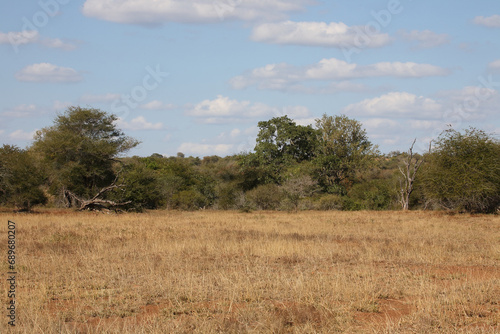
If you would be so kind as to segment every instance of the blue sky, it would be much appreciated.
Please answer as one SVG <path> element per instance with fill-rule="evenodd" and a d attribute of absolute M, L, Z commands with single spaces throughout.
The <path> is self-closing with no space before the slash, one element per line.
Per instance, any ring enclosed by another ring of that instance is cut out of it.
<path fill-rule="evenodd" d="M 457 129 L 474 126 L 495 134 L 500 134 L 500 2 L 489 0 L 465 1 L 360 0 L 340 1 L 290 0 L 42 0 L 0 3 L 0 54 L 4 64 L 0 73 L 0 142 L 24 147 L 30 145 L 35 131 L 51 125 L 56 115 L 72 105 L 98 108 L 118 115 L 117 127 L 143 143 L 127 155 L 147 156 L 156 153 L 168 156 L 181 152 L 195 156 L 218 155 L 222 156 L 253 150 L 259 121 L 286 114 L 302 125 L 312 124 L 322 115 L 344 115 L 361 121 L 371 140 L 384 153 L 396 150 L 406 151 L 416 137 L 418 150 L 423 151 L 431 140 L 450 125 Z"/>

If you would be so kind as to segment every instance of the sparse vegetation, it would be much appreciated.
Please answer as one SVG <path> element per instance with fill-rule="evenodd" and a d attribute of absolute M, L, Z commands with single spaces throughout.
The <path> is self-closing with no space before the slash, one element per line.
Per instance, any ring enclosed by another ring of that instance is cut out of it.
<path fill-rule="evenodd" d="M 259 211 L 244 213 L 229 211 L 200 211 L 196 212 L 154 211 L 138 214 L 110 215 L 99 213 L 48 210 L 42 214 L 0 214 L 0 221 L 15 220 L 17 224 L 18 264 L 18 320 L 16 328 L 9 329 L 6 321 L 0 321 L 0 332 L 31 333 L 399 333 L 496 333 L 500 331 L 500 218 L 492 215 L 448 215 L 437 212 L 378 212 L 305 211 L 294 213 Z M 0 298 L 5 305 L 7 295 L 7 281 L 1 280 Z M 6 225 L 1 224 L 0 244 L 7 245 Z"/>
<path fill-rule="evenodd" d="M 500 209 L 500 143 L 494 136 L 473 128 L 463 133 L 450 129 L 442 133 L 433 146 L 433 150 L 422 155 L 413 152 L 413 144 L 408 153 L 393 152 L 383 155 L 369 140 L 361 123 L 344 115 L 338 116 L 324 115 L 316 121 L 316 127 L 298 125 L 286 115 L 258 123 L 259 129 L 254 152 L 242 153 L 232 156 L 187 157 L 181 152 L 169 158 L 156 153 L 148 157 L 122 157 L 124 153 L 139 144 L 135 139 L 128 137 L 116 127 L 116 117 L 98 109 L 75 107 L 69 107 L 64 114 L 58 116 L 51 127 L 44 128 L 37 133 L 33 145 L 25 150 L 5 146 L 0 153 L 0 204 L 28 210 L 34 205 L 45 204 L 49 207 L 72 207 L 82 210 L 142 211 L 148 209 L 176 209 L 189 211 L 203 209 L 232 210 L 278 210 L 287 211 L 310 210 L 391 210 L 400 207 L 404 210 L 413 209 L 432 209 L 479 213 L 497 213 Z"/>

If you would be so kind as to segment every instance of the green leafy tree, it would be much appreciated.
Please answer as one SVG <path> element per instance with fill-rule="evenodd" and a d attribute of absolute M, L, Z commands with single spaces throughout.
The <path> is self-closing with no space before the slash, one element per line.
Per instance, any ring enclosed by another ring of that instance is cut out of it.
<path fill-rule="evenodd" d="M 120 155 L 137 146 L 139 142 L 127 136 L 116 127 L 116 116 L 107 113 L 98 109 L 77 107 L 73 106 L 68 108 L 65 113 L 56 117 L 53 125 L 38 131 L 31 149 L 39 158 L 49 172 L 51 191 L 55 194 L 60 194 L 67 190 L 76 196 L 90 198 L 104 187 L 110 186 L 116 178 L 116 173 L 113 167 Z"/>
<path fill-rule="evenodd" d="M 47 198 L 41 188 L 45 180 L 45 176 L 41 170 L 35 165 L 33 158 L 28 152 L 17 147 L 9 145 L 3 145 L 0 149 L 0 202 L 5 204 L 12 205 L 23 211 L 30 211 L 34 205 L 43 204 L 47 203 Z"/>
<path fill-rule="evenodd" d="M 165 184 L 157 171 L 147 168 L 145 164 L 138 159 L 133 158 L 132 162 L 129 162 L 124 165 L 118 181 L 126 186 L 113 193 L 110 198 L 115 201 L 130 202 L 125 208 L 137 211 L 141 211 L 145 209 L 157 209 L 164 205 L 166 197 L 163 188 Z"/>
<path fill-rule="evenodd" d="M 443 132 L 435 143 L 432 152 L 428 158 L 428 163 L 424 165 L 422 177 L 423 194 L 426 200 L 434 203 L 443 208 L 462 211 L 477 212 L 492 212 L 500 208 L 500 142 L 483 131 L 474 128 L 470 128 L 462 132 L 450 129 Z"/>
<path fill-rule="evenodd" d="M 261 183 L 268 183 L 270 182 L 281 183 L 283 170 L 292 164 L 313 159 L 318 144 L 317 137 L 317 131 L 310 126 L 304 126 L 298 125 L 287 116 L 273 118 L 268 121 L 262 121 L 258 123 L 259 131 L 256 141 L 255 154 L 247 158 L 247 166 L 251 168 L 259 167 L 265 169 L 262 171 L 256 171 L 255 174 L 264 178 Z"/>
<path fill-rule="evenodd" d="M 317 168 L 316 172 L 319 182 L 327 192 L 345 194 L 349 189 L 352 184 L 357 173 L 361 171 L 369 165 L 376 151 L 359 121 L 351 119 L 344 115 L 338 116 L 329 116 L 325 114 L 321 118 L 316 120 L 316 126 L 319 132 L 319 144 L 317 156 L 315 162 Z"/>

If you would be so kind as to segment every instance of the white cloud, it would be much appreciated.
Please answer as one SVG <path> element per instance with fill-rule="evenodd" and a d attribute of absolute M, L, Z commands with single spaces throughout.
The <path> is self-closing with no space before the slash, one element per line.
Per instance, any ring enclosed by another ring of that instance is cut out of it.
<path fill-rule="evenodd" d="M 494 61 L 490 63 L 489 63 L 488 67 L 490 68 L 488 69 L 499 70 L 500 70 L 500 59 Z"/>
<path fill-rule="evenodd" d="M 230 133 L 230 136 L 234 138 L 235 137 L 239 136 L 241 134 L 241 130 L 237 128 L 233 129 Z"/>
<path fill-rule="evenodd" d="M 131 122 L 126 122 L 126 121 L 120 118 L 116 121 L 117 128 L 118 127 L 122 129 L 138 131 L 139 130 L 161 130 L 165 128 L 161 122 L 157 123 L 153 123 L 146 121 L 146 120 L 143 116 L 139 116 L 129 121 Z"/>
<path fill-rule="evenodd" d="M 7 117 L 22 118 L 33 116 L 37 111 L 37 107 L 33 104 L 23 104 L 17 106 L 2 113 L 2 115 Z"/>
<path fill-rule="evenodd" d="M 20 45 L 31 44 L 39 44 L 45 47 L 63 49 L 61 50 L 70 51 L 76 49 L 76 45 L 63 41 L 57 38 L 42 38 L 37 30 L 26 30 L 25 31 L 15 32 L 8 32 L 6 33 L 0 32 L 0 44 L 10 44 L 16 47 Z"/>
<path fill-rule="evenodd" d="M 433 129 L 442 129 L 444 125 L 444 121 L 434 120 L 409 120 L 408 123 L 412 129 L 432 130 Z"/>
<path fill-rule="evenodd" d="M 72 43 L 65 42 L 60 39 L 56 38 L 44 38 L 39 41 L 40 44 L 46 47 L 51 48 L 55 48 L 60 49 L 66 51 L 72 51 L 76 49 L 78 47 L 74 44 L 70 44 Z"/>
<path fill-rule="evenodd" d="M 155 100 L 150 102 L 139 106 L 139 108 L 149 110 L 170 110 L 175 108 L 175 105 L 171 104 L 167 104 L 157 100 Z"/>
<path fill-rule="evenodd" d="M 217 155 L 221 156 L 225 156 L 231 153 L 234 148 L 234 144 L 205 144 L 186 142 L 188 143 L 183 143 L 178 147 L 177 151 L 182 152 L 188 155 L 202 156 Z"/>
<path fill-rule="evenodd" d="M 247 119 L 277 116 L 288 114 L 291 117 L 305 117 L 310 115 L 310 111 L 305 107 L 301 106 L 292 106 L 281 108 L 272 107 L 262 103 L 252 103 L 249 101 L 244 101 L 232 100 L 219 94 L 215 100 L 205 100 L 186 110 L 186 115 L 197 117 L 201 122 L 208 123 L 217 123 L 240 122 Z"/>
<path fill-rule="evenodd" d="M 349 105 L 342 110 L 343 113 L 350 115 L 384 117 L 410 117 L 414 118 L 431 117 L 435 117 L 440 116 L 436 113 L 442 109 L 442 105 L 434 100 L 420 96 L 405 92 L 390 92 L 390 93 L 370 99 L 366 99 L 360 102 Z"/>
<path fill-rule="evenodd" d="M 429 30 L 420 31 L 416 30 L 408 31 L 402 29 L 399 33 L 404 40 L 417 42 L 417 48 L 431 48 L 435 47 L 449 43 L 449 36 L 446 34 L 438 34 Z"/>
<path fill-rule="evenodd" d="M 9 138 L 13 140 L 21 140 L 23 141 L 32 140 L 36 132 L 36 130 L 31 132 L 26 132 L 22 130 L 17 130 L 9 134 Z"/>
<path fill-rule="evenodd" d="M 287 18 L 287 13 L 304 10 L 306 5 L 315 3 L 311 0 L 269 0 L 265 1 L 259 0 L 192 0 L 188 1 L 182 0 L 86 0 L 82 9 L 84 15 L 118 23 L 152 25 L 170 22 L 197 23 L 211 23 L 226 20 L 258 21 L 281 20 Z"/>
<path fill-rule="evenodd" d="M 362 122 L 363 126 L 368 130 L 371 131 L 379 129 L 392 129 L 400 127 L 400 123 L 399 122 L 392 119 L 386 118 L 371 118 Z"/>
<path fill-rule="evenodd" d="M 121 98 L 121 94 L 112 93 L 108 93 L 106 94 L 98 95 L 86 94 L 82 96 L 81 96 L 79 100 L 84 103 L 108 103 L 112 102 Z"/>
<path fill-rule="evenodd" d="M 493 15 L 489 17 L 479 16 L 475 17 L 473 21 L 476 24 L 486 26 L 492 28 L 500 28 L 500 15 Z"/>
<path fill-rule="evenodd" d="M 38 31 L 34 30 L 32 31 L 10 32 L 6 33 L 0 32 L 0 44 L 25 45 L 24 44 L 34 43 L 38 41 L 40 37 Z"/>
<path fill-rule="evenodd" d="M 48 63 L 40 63 L 31 65 L 24 68 L 15 75 L 18 81 L 35 82 L 78 82 L 84 79 L 75 69 L 65 67 L 61 67 Z"/>
<path fill-rule="evenodd" d="M 230 82 L 233 88 L 238 89 L 242 89 L 251 86 L 256 86 L 260 89 L 279 90 L 293 90 L 299 87 L 305 90 L 309 89 L 312 92 L 311 88 L 305 88 L 301 83 L 308 81 L 336 81 L 333 86 L 316 90 L 318 92 L 338 91 L 345 90 L 353 91 L 366 89 L 363 85 L 357 85 L 345 80 L 374 77 L 385 77 L 415 78 L 435 76 L 444 76 L 450 74 L 449 70 L 436 66 L 428 64 L 420 64 L 412 62 L 382 62 L 369 65 L 361 65 L 349 63 L 345 61 L 334 58 L 323 59 L 317 63 L 306 66 L 296 66 L 285 63 L 274 64 L 270 64 L 263 67 L 254 69 L 249 72 L 239 76 L 232 78 Z"/>
<path fill-rule="evenodd" d="M 69 102 L 65 102 L 56 100 L 53 104 L 53 109 L 58 111 L 66 109 L 72 105 L 73 104 Z"/>
<path fill-rule="evenodd" d="M 333 22 L 329 23 L 321 22 L 300 22 L 287 21 L 276 23 L 265 23 L 254 27 L 251 38 L 255 41 L 276 44 L 287 44 L 296 45 L 315 46 L 334 47 L 339 48 L 356 46 L 359 41 L 360 36 L 369 36 L 369 42 L 362 44 L 366 47 L 374 48 L 383 46 L 389 44 L 391 40 L 388 34 L 376 33 L 371 34 L 366 32 L 364 27 L 358 26 L 350 27 L 340 21 L 339 23 Z"/>

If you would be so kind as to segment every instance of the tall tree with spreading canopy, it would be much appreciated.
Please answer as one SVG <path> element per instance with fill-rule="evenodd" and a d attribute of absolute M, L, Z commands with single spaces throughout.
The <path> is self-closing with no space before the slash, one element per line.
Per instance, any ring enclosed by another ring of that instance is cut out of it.
<path fill-rule="evenodd" d="M 53 194 L 63 194 L 71 207 L 73 200 L 82 200 L 95 198 L 96 194 L 100 196 L 120 186 L 114 182 L 118 179 L 113 165 L 117 162 L 118 157 L 140 143 L 136 140 L 124 135 L 115 124 L 116 116 L 97 109 L 72 106 L 67 109 L 65 113 L 57 116 L 52 126 L 44 128 L 36 133 L 31 150 L 39 157 L 40 161 L 49 172 L 50 188 Z"/>
<path fill-rule="evenodd" d="M 319 132 L 319 147 L 317 157 L 315 161 L 317 168 L 318 179 L 320 183 L 328 192 L 335 193 L 345 194 L 351 185 L 356 174 L 367 166 L 375 151 L 375 149 L 369 140 L 366 132 L 359 121 L 351 119 L 344 115 L 329 116 L 325 114 L 320 119 L 316 119 L 316 126 Z"/>
<path fill-rule="evenodd" d="M 291 119 L 287 116 L 273 118 L 267 121 L 262 121 L 258 123 L 259 131 L 256 141 L 255 154 L 248 157 L 245 161 L 247 167 L 251 166 L 265 169 L 259 174 L 265 179 L 260 183 L 281 183 L 283 176 L 283 170 L 292 164 L 310 160 L 314 157 L 318 146 L 317 131 L 311 126 L 304 126 L 298 125 Z"/>

